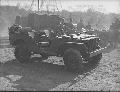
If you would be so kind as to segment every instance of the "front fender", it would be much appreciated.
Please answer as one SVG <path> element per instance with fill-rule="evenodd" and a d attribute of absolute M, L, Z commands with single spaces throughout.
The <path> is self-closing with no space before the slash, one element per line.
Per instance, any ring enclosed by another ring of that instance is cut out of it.
<path fill-rule="evenodd" d="M 82 55 L 84 56 L 88 55 L 88 49 L 84 43 L 80 43 L 72 42 L 67 42 L 59 46 L 58 50 L 58 54 L 62 56 L 63 56 L 63 55 L 66 50 L 71 48 L 79 50 Z"/>

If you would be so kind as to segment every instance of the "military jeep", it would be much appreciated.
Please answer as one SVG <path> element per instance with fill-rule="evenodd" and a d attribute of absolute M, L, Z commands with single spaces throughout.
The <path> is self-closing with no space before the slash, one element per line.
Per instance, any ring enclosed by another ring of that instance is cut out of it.
<path fill-rule="evenodd" d="M 35 54 L 39 54 L 41 55 L 43 60 L 48 58 L 50 56 L 54 56 L 63 57 L 63 59 L 64 63 L 68 70 L 76 71 L 77 70 L 83 70 L 85 66 L 85 65 L 92 64 L 96 64 L 101 60 L 102 56 L 102 50 L 103 50 L 99 45 L 99 41 L 100 41 L 99 37 L 93 36 L 95 35 L 82 34 L 78 33 L 80 34 L 75 33 L 69 34 L 65 33 L 66 30 L 70 30 L 68 29 L 64 29 L 66 25 L 63 24 L 57 20 L 52 20 L 48 26 L 47 24 L 49 21 L 46 20 L 45 25 L 39 18 L 40 25 L 36 24 L 39 26 L 35 27 L 34 25 L 21 26 L 21 24 L 18 24 L 16 23 L 9 28 L 9 40 L 11 45 L 15 47 L 15 51 L 14 53 L 17 60 L 21 63 L 25 63 L 30 61 L 31 57 L 31 55 Z M 56 33 L 60 31 L 64 32 L 60 34 L 56 34 Z M 30 23 L 34 24 L 36 22 L 32 20 L 32 22 Z M 49 14 L 48 19 L 52 17 Z M 55 28 L 54 27 L 58 26 L 56 27 L 60 27 L 57 29 Z M 55 29 L 59 31 L 57 31 L 55 34 Z M 43 17 L 43 15 L 38 16 L 41 17 Z M 59 23 L 54 23 L 52 22 L 56 22 L 56 21 Z M 30 21 L 30 19 L 28 23 L 29 25 Z M 53 26 L 52 23 L 55 24 Z M 59 30 L 58 29 L 60 28 L 61 27 L 61 29 Z M 43 23 L 44 25 L 44 26 L 42 25 Z M 51 24 L 52 26 L 52 27 L 50 26 Z M 71 29 L 74 30 L 74 29 L 75 28 Z M 34 23 L 32 23 L 33 21 Z"/>

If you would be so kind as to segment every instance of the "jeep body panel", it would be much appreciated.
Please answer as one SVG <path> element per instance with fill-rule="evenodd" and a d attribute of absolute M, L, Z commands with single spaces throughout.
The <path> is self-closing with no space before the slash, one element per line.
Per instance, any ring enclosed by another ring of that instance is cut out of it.
<path fill-rule="evenodd" d="M 97 55 L 98 52 L 102 53 L 101 51 L 97 52 L 96 50 L 100 49 L 99 46 L 99 41 L 100 39 L 94 35 L 90 35 L 86 34 L 85 33 L 81 34 L 74 33 L 75 30 L 74 29 L 70 23 L 65 23 L 63 18 L 58 17 L 60 16 L 54 15 L 39 15 L 32 13 L 34 14 L 29 14 L 28 16 L 20 18 L 21 23 L 19 24 L 14 25 L 9 28 L 9 36 L 10 44 L 14 46 L 16 46 L 20 44 L 20 43 L 24 43 L 30 51 L 31 51 L 38 54 L 45 53 L 51 55 L 63 56 L 64 52 L 68 49 L 70 48 L 74 48 L 80 51 L 84 58 L 88 58 L 91 56 Z M 67 25 L 71 25 L 70 27 Z M 48 34 L 45 33 L 49 32 L 48 33 Z M 97 54 L 92 54 L 95 53 Z M 72 32 L 70 31 L 72 30 Z M 52 32 L 53 30 L 53 34 Z M 71 32 L 71 35 L 70 33 Z M 67 34 L 68 33 L 70 34 Z M 75 34 L 72 34 L 73 33 Z"/>

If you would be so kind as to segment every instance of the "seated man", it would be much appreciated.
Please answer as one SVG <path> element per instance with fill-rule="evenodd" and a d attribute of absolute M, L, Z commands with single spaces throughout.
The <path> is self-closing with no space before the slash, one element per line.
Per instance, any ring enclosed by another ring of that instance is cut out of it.
<path fill-rule="evenodd" d="M 86 29 L 89 30 L 91 30 L 91 26 L 89 22 L 88 21 L 88 25 L 86 25 Z"/>

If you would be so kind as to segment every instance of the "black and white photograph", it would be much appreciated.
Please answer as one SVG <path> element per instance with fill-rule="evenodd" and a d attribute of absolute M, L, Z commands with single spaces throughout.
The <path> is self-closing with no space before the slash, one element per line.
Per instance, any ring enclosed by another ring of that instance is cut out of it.
<path fill-rule="evenodd" d="M 0 0 L 0 91 L 103 91 L 116 92 L 120 91 L 120 0 Z"/>

